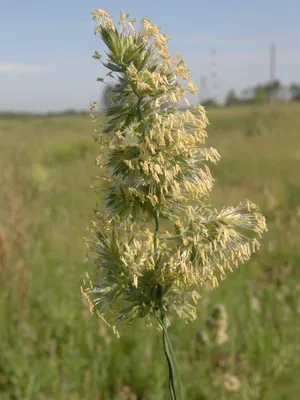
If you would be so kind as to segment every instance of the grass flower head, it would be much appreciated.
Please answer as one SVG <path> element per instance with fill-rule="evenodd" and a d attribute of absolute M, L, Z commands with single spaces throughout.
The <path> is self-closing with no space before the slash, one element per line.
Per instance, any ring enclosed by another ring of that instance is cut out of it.
<path fill-rule="evenodd" d="M 157 320 L 160 308 L 167 314 L 176 313 L 187 322 L 196 319 L 196 304 L 202 288 L 214 288 L 227 273 L 249 259 L 259 246 L 258 240 L 266 229 L 265 220 L 253 203 L 245 201 L 234 207 L 224 208 L 220 211 L 211 209 L 206 203 L 213 186 L 213 179 L 207 164 L 219 162 L 220 157 L 216 149 L 204 147 L 207 136 L 208 119 L 204 108 L 198 105 L 184 111 L 179 108 L 182 101 L 188 103 L 185 92 L 196 93 L 197 88 L 190 78 L 190 72 L 181 56 L 168 55 L 168 37 L 147 19 L 142 19 L 140 29 L 133 28 L 134 20 L 129 20 L 129 14 L 122 13 L 116 27 L 105 10 L 95 10 L 92 14 L 96 22 L 95 34 L 99 36 L 107 47 L 107 59 L 103 60 L 97 51 L 94 56 L 108 69 L 107 75 L 115 79 L 114 101 L 106 111 L 105 121 L 99 135 L 100 150 L 97 156 L 97 165 L 102 171 L 106 194 L 105 212 L 97 210 L 92 235 L 88 242 L 90 249 L 97 256 L 95 261 L 100 275 L 88 281 L 83 291 L 91 306 L 106 322 L 117 328 L 121 322 L 141 317 Z"/>

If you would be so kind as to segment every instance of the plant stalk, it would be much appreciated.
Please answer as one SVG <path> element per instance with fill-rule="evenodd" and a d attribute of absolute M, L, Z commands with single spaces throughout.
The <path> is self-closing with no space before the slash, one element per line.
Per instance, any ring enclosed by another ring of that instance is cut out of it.
<path fill-rule="evenodd" d="M 162 335 L 164 351 L 166 358 L 168 366 L 169 374 L 169 391 L 171 400 L 183 400 L 182 393 L 182 387 L 181 380 L 178 367 L 176 360 L 175 355 L 168 333 L 166 319 L 162 301 L 163 297 L 162 292 L 162 288 L 160 285 L 158 288 L 158 295 L 160 306 L 160 314 L 158 318 L 160 324 L 162 328 Z M 179 389 L 179 394 L 177 397 L 175 386 L 175 381 L 174 377 L 175 375 L 175 371 L 177 376 Z"/>

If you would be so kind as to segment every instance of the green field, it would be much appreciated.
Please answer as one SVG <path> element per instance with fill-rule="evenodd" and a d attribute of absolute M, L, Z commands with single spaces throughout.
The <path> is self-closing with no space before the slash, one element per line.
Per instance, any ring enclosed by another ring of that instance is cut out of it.
<path fill-rule="evenodd" d="M 82 240 L 93 214 L 93 206 L 103 198 L 90 189 L 97 171 L 94 162 L 97 147 L 92 138 L 94 126 L 88 116 L 14 117 L 0 118 L 0 284 L 0 400 L 53 400 L 168 400 L 167 367 L 162 348 L 160 332 L 145 326 L 142 320 L 123 327 L 121 339 L 117 339 L 108 328 L 90 313 L 80 296 L 81 281 L 88 266 L 84 264 L 85 250 Z M 200 302 L 198 322 L 188 325 L 174 319 L 170 332 L 181 371 L 186 400 L 237 399 L 298 400 L 300 390 L 300 103 L 213 110 L 207 111 L 210 121 L 208 145 L 217 148 L 222 157 L 217 166 L 210 166 L 216 183 L 210 200 L 213 206 L 233 205 L 247 198 L 258 204 L 268 223 L 268 232 L 264 236 L 261 249 L 252 260 L 227 277 L 216 290 L 204 293 Z M 226 336 L 223 343 L 218 343 L 211 329 L 212 311 L 217 304 L 222 304 L 227 312 Z"/>

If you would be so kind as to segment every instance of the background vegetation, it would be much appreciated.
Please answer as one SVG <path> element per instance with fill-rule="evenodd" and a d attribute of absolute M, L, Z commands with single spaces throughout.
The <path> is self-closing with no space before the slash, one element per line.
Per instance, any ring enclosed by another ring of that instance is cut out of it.
<path fill-rule="evenodd" d="M 167 370 L 161 346 L 160 334 L 138 323 L 126 326 L 120 341 L 95 317 L 91 316 L 80 296 L 79 288 L 87 265 L 83 263 L 85 250 L 82 240 L 95 203 L 103 201 L 101 193 L 97 195 L 89 188 L 97 171 L 94 162 L 97 146 L 92 139 L 93 126 L 88 116 L 69 113 L 59 116 L 2 115 L 0 119 L 0 178 L 1 182 L 0 211 L 0 398 L 4 400 L 67 399 L 94 400 L 164 400 L 168 398 L 166 383 Z M 169 333 L 177 353 L 187 400 L 234 399 L 295 400 L 299 398 L 300 348 L 299 342 L 300 328 L 300 269 L 300 201 L 299 165 L 300 159 L 300 103 L 257 105 L 208 110 L 210 122 L 208 145 L 217 148 L 222 157 L 220 163 L 210 168 L 216 180 L 211 203 L 217 207 L 232 205 L 246 197 L 258 204 L 267 219 L 269 231 L 264 237 L 262 248 L 252 260 L 230 275 L 217 290 L 202 295 L 197 323 L 187 325 L 175 319 Z M 215 332 L 222 330 L 222 340 Z"/>

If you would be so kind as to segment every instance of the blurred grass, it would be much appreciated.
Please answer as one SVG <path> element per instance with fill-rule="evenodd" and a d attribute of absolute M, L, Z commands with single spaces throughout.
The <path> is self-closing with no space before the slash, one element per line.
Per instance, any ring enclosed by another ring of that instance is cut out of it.
<path fill-rule="evenodd" d="M 0 177 L 1 181 L 0 214 L 0 399 L 40 400 L 49 399 L 166 400 L 168 396 L 166 381 L 167 371 L 159 332 L 144 326 L 143 321 L 124 327 L 120 341 L 95 317 L 91 316 L 80 297 L 79 288 L 86 269 L 82 239 L 93 215 L 93 206 L 102 199 L 89 188 L 98 172 L 94 164 L 97 147 L 92 138 L 93 126 L 88 116 L 72 116 L 24 117 L 0 118 Z M 213 206 L 233 205 L 247 197 L 258 204 L 267 217 L 269 232 L 265 235 L 262 248 L 252 260 L 230 275 L 217 290 L 202 295 L 197 323 L 187 325 L 174 319 L 170 332 L 177 354 L 187 400 L 234 399 L 295 400 L 299 398 L 300 347 L 299 343 L 300 289 L 299 273 L 300 255 L 299 237 L 300 233 L 300 108 L 298 104 L 213 110 L 209 111 L 210 126 L 207 145 L 217 148 L 222 157 L 218 165 L 210 167 L 216 180 L 211 199 Z M 213 307 L 219 303 L 225 305 L 228 315 L 228 339 L 224 344 L 210 343 L 199 339 L 210 330 L 206 321 Z"/>

